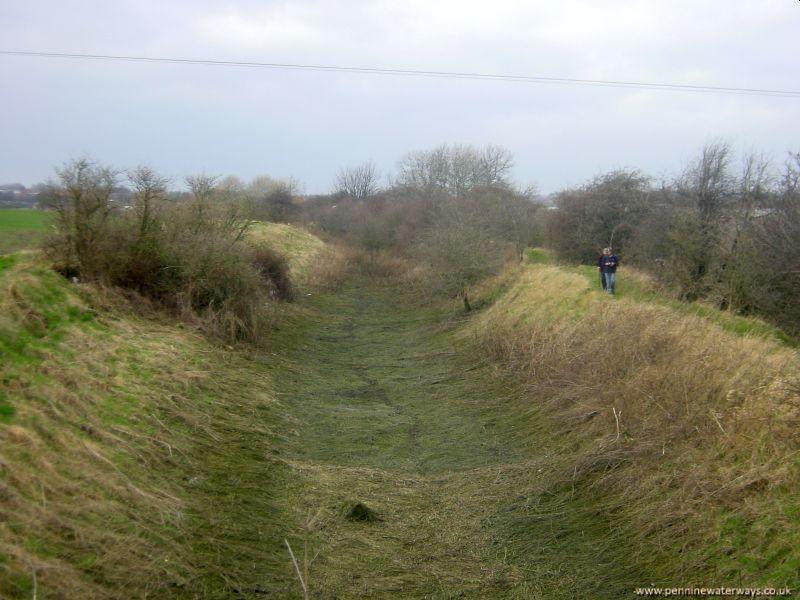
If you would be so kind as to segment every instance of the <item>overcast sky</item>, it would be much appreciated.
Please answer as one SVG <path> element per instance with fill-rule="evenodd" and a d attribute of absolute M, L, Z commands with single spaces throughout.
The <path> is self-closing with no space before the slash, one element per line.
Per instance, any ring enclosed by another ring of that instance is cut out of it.
<path fill-rule="evenodd" d="M 308 193 L 328 192 L 338 169 L 372 159 L 383 173 L 392 173 L 403 154 L 448 143 L 504 145 L 515 155 L 514 177 L 521 187 L 534 183 L 545 193 L 580 184 L 596 174 L 622 167 L 636 167 L 658 178 L 677 173 L 709 141 L 726 140 L 739 151 L 762 150 L 780 165 L 788 150 L 800 151 L 800 97 L 765 97 L 539 83 L 294 70 L 28 57 L 0 55 L 3 92 L 0 96 L 0 184 L 17 181 L 29 185 L 46 179 L 67 159 L 85 155 L 120 169 L 147 163 L 179 184 L 184 176 L 201 172 L 220 175 L 296 177 Z M 479 2 L 468 0 L 243 0 L 213 1 L 4 0 L 0 2 L 1 50 L 116 55 L 479 73 L 800 91 L 800 3 L 796 0 L 540 0 Z"/>

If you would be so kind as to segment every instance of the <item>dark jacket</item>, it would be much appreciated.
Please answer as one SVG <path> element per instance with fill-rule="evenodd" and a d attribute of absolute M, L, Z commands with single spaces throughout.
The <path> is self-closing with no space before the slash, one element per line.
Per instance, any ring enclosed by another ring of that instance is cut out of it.
<path fill-rule="evenodd" d="M 614 255 L 610 255 L 606 256 L 603 256 L 600 261 L 600 267 L 603 273 L 615 273 L 618 265 L 618 258 Z"/>

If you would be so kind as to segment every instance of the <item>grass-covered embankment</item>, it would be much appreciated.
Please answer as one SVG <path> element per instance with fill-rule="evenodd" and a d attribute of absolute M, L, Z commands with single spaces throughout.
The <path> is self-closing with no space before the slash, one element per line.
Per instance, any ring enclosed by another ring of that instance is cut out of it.
<path fill-rule="evenodd" d="M 3 524 L 0 591 L 12 598 L 108 598 L 302 597 L 283 539 L 302 557 L 305 522 L 316 515 L 307 535 L 309 552 L 321 552 L 310 568 L 310 585 L 315 594 L 444 597 L 462 592 L 483 597 L 527 597 L 526 576 L 506 560 L 507 549 L 486 524 L 496 510 L 495 498 L 508 498 L 533 464 L 502 433 L 514 417 L 497 413 L 509 391 L 491 368 L 455 348 L 454 323 L 442 330 L 438 325 L 449 307 L 420 308 L 413 298 L 363 277 L 335 292 L 314 293 L 305 305 L 284 313 L 266 349 L 234 349 L 209 343 L 205 337 L 170 323 L 136 316 L 122 303 L 88 286 L 71 284 L 29 257 L 13 257 L 2 274 L 8 319 L 3 322 L 4 381 L 8 387 L 6 421 L 0 427 L 3 443 Z M 347 512 L 360 501 L 377 513 L 375 522 L 356 520 Z M 514 454 L 520 460 L 512 474 L 503 464 Z M 307 280 L 326 278 L 309 270 Z"/>
<path fill-rule="evenodd" d="M 302 566 L 307 548 L 311 597 L 446 598 L 619 598 L 641 585 L 794 585 L 797 581 L 797 359 L 795 351 L 766 338 L 739 335 L 705 319 L 642 299 L 603 296 L 584 275 L 544 264 L 519 266 L 475 298 L 480 309 L 467 316 L 456 303 L 421 301 L 408 287 L 373 275 L 401 267 L 364 257 L 350 265 L 363 271 L 332 291 L 313 286 L 342 267 L 313 235 L 268 224 L 251 233 L 282 241 L 297 274 L 300 302 L 277 309 L 268 337 L 255 346 L 228 346 L 203 336 L 190 319 L 182 326 L 154 313 L 145 318 L 109 292 L 70 283 L 27 254 L 0 258 L 2 389 L 0 420 L 0 595 L 12 598 L 156 598 L 303 597 L 284 540 L 289 540 Z"/>
<path fill-rule="evenodd" d="M 730 327 L 730 318 L 687 314 L 687 309 L 626 294 L 623 284 L 616 299 L 599 292 L 592 273 L 575 273 L 540 262 L 520 267 L 508 275 L 506 292 L 475 321 L 474 331 L 488 355 L 530 389 L 528 400 L 518 407 L 521 421 L 546 415 L 554 423 L 551 438 L 557 449 L 553 475 L 523 491 L 528 501 L 512 508 L 503 518 L 517 555 L 560 561 L 578 573 L 588 555 L 579 551 L 588 535 L 603 541 L 593 549 L 598 561 L 613 567 L 595 572 L 600 589 L 611 589 L 620 568 L 636 568 L 648 578 L 639 585 L 751 585 L 796 587 L 800 580 L 800 506 L 796 492 L 800 479 L 800 457 L 797 431 L 800 424 L 800 361 L 796 351 L 770 334 L 770 329 L 753 322 L 751 327 Z"/>
<path fill-rule="evenodd" d="M 0 258 L 0 549 L 0 596 L 4 598 L 169 598 L 255 597 L 264 589 L 286 589 L 294 584 L 282 540 L 292 526 L 282 521 L 274 508 L 274 492 L 286 469 L 274 460 L 289 418 L 277 403 L 273 378 L 264 365 L 275 356 L 265 351 L 225 346 L 202 335 L 191 321 L 181 324 L 153 311 L 143 316 L 131 302 L 94 286 L 73 284 L 49 269 L 36 255 L 11 254 Z"/>

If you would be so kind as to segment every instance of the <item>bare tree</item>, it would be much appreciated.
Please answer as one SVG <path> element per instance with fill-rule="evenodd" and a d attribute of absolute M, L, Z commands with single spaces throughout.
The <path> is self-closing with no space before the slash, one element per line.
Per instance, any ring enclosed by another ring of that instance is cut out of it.
<path fill-rule="evenodd" d="M 113 210 L 111 197 L 118 180 L 118 172 L 108 167 L 99 166 L 87 158 L 81 158 L 67 163 L 57 171 L 59 183 L 51 186 L 47 195 L 46 204 L 56 212 L 56 234 L 49 240 L 48 250 L 65 271 L 79 273 L 82 277 L 93 278 L 99 274 L 100 248 L 106 228 L 106 224 Z"/>
<path fill-rule="evenodd" d="M 758 251 L 749 257 L 754 264 L 753 271 L 758 275 L 758 284 L 752 288 L 758 310 L 788 329 L 796 335 L 800 334 L 800 244 L 800 187 L 798 183 L 800 176 L 800 152 L 790 154 L 780 178 L 780 185 L 773 200 L 758 210 L 753 222 L 754 235 Z"/>
<path fill-rule="evenodd" d="M 514 164 L 512 152 L 502 146 L 489 144 L 480 152 L 478 165 L 479 169 L 476 179 L 476 183 L 486 187 L 509 187 L 510 183 L 508 176 Z"/>
<path fill-rule="evenodd" d="M 800 152 L 790 152 L 788 157 L 784 165 L 784 170 L 781 183 L 784 196 L 792 196 L 800 193 Z"/>
<path fill-rule="evenodd" d="M 251 212 L 254 218 L 274 222 L 286 222 L 292 219 L 298 210 L 294 200 L 301 187 L 299 182 L 292 177 L 277 179 L 267 176 L 261 176 L 252 180 L 244 190 L 244 194 L 251 206 Z"/>
<path fill-rule="evenodd" d="M 724 229 L 720 236 L 720 243 L 713 292 L 714 299 L 719 307 L 731 309 L 740 312 L 749 312 L 754 304 L 753 292 L 757 285 L 756 281 L 761 277 L 753 257 L 756 253 L 754 234 L 754 220 L 764 206 L 772 192 L 771 187 L 772 181 L 769 162 L 763 155 L 749 153 L 743 158 L 741 174 L 737 183 L 738 191 L 736 200 L 726 212 Z"/>
<path fill-rule="evenodd" d="M 472 146 L 464 145 L 455 145 L 447 151 L 448 171 L 449 176 L 445 184 L 445 189 L 457 198 L 462 197 L 477 185 L 481 174 L 481 162 L 479 153 Z"/>
<path fill-rule="evenodd" d="M 646 213 L 652 192 L 649 178 L 636 170 L 616 170 L 596 177 L 578 189 L 566 190 L 556 196 L 557 209 L 549 212 L 546 225 L 549 244 L 560 258 L 591 264 L 596 262 L 599 249 L 604 246 L 612 246 L 623 253 L 634 232 Z"/>
<path fill-rule="evenodd" d="M 246 186 L 243 180 L 239 177 L 235 175 L 228 175 L 218 181 L 217 186 L 216 186 L 218 190 L 233 194 L 240 194 L 244 192 Z"/>
<path fill-rule="evenodd" d="M 147 166 L 140 166 L 127 175 L 134 189 L 134 210 L 139 223 L 138 230 L 139 240 L 146 238 L 152 231 L 157 218 L 157 212 L 158 204 L 166 198 L 168 179 L 157 175 L 153 169 Z"/>
<path fill-rule="evenodd" d="M 713 278 L 706 275 L 718 266 L 713 263 L 719 255 L 718 250 L 722 242 L 724 210 L 736 197 L 736 181 L 730 172 L 730 146 L 722 141 L 705 145 L 699 158 L 688 167 L 677 186 L 680 193 L 688 202 L 686 218 L 674 230 L 673 240 L 676 250 L 673 263 L 678 270 L 684 272 L 682 295 L 689 300 L 708 295 Z"/>
<path fill-rule="evenodd" d="M 513 166 L 513 158 L 510 151 L 500 146 L 489 145 L 482 149 L 478 149 L 470 145 L 441 145 L 429 151 L 419 151 L 408 154 L 400 160 L 397 181 L 398 185 L 428 192 L 444 192 L 455 197 L 462 197 L 472 190 L 481 187 L 495 187 L 510 188 L 509 172 Z"/>
<path fill-rule="evenodd" d="M 699 159 L 689 167 L 685 175 L 686 192 L 693 198 L 703 222 L 711 226 L 725 203 L 731 199 L 735 186 L 735 180 L 730 173 L 730 163 L 731 147 L 725 142 L 716 142 L 707 145 L 703 148 Z"/>
<path fill-rule="evenodd" d="M 186 176 L 185 181 L 189 189 L 195 200 L 206 203 L 210 201 L 215 190 L 219 179 L 217 176 L 213 176 L 203 173 L 198 175 Z"/>
<path fill-rule="evenodd" d="M 255 197 L 264 197 L 278 190 L 282 190 L 294 196 L 300 193 L 301 189 L 301 185 L 299 181 L 293 177 L 275 178 L 265 175 L 254 178 L 246 187 L 245 192 L 249 195 Z"/>
<path fill-rule="evenodd" d="M 430 151 L 418 151 L 407 154 L 399 163 L 399 173 L 396 181 L 401 186 L 428 192 L 436 190 L 446 191 L 450 175 L 450 165 L 447 146 L 442 145 Z"/>
<path fill-rule="evenodd" d="M 372 161 L 368 161 L 357 166 L 342 169 L 337 174 L 334 186 L 334 192 L 352 197 L 358 199 L 363 199 L 371 196 L 379 191 L 378 181 L 379 177 L 376 165 Z"/>
<path fill-rule="evenodd" d="M 198 175 L 187 176 L 185 180 L 193 199 L 193 210 L 195 217 L 192 227 L 192 231 L 196 234 L 210 223 L 208 216 L 210 212 L 212 199 L 215 193 L 218 177 L 209 175 L 203 173 Z"/>
<path fill-rule="evenodd" d="M 439 204 L 437 213 L 431 225 L 420 235 L 415 254 L 429 267 L 432 278 L 431 287 L 452 297 L 460 297 L 466 311 L 471 311 L 470 288 L 484 278 L 500 271 L 503 266 L 516 255 L 513 245 L 494 234 L 474 211 L 463 211 L 461 203 L 452 198 L 444 200 Z"/>

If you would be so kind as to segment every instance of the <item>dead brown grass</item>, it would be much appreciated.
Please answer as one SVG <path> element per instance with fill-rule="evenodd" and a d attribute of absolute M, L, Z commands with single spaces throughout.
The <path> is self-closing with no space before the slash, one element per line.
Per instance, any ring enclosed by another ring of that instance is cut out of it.
<path fill-rule="evenodd" d="M 308 290 L 321 289 L 335 290 L 348 276 L 351 272 L 353 261 L 354 251 L 348 247 L 329 243 L 324 249 L 314 256 L 314 260 L 307 267 L 302 283 Z"/>
<path fill-rule="evenodd" d="M 415 276 L 415 267 L 409 260 L 394 253 L 386 251 L 379 251 L 369 252 L 361 250 L 354 250 L 349 257 L 353 266 L 359 273 L 373 277 L 386 279 L 396 283 L 409 283 Z"/>
<path fill-rule="evenodd" d="M 530 412 L 544 411 L 553 417 L 571 458 L 555 485 L 587 488 L 625 517 L 618 524 L 625 528 L 625 539 L 646 562 L 678 550 L 663 568 L 693 572 L 720 567 L 712 545 L 721 539 L 719 519 L 732 519 L 759 533 L 731 553 L 752 558 L 762 577 L 781 571 L 770 555 L 796 543 L 800 537 L 791 506 L 783 505 L 787 492 L 799 486 L 800 362 L 797 352 L 762 339 L 736 336 L 701 318 L 680 314 L 667 307 L 610 298 L 589 290 L 585 279 L 551 267 L 531 266 L 513 272 L 511 290 L 482 315 L 475 328 L 488 356 L 515 370 L 530 389 Z M 769 535 L 781 530 L 780 542 Z M 711 558 L 717 563 L 700 565 Z"/>

